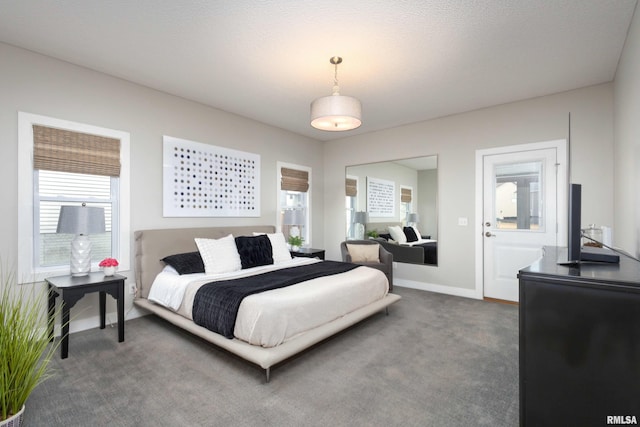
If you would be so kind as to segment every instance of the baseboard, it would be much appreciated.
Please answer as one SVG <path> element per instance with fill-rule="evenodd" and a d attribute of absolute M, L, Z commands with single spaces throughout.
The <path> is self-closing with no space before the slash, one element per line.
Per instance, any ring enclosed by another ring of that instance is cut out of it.
<path fill-rule="evenodd" d="M 475 299 L 483 299 L 478 297 L 477 293 L 475 289 L 468 289 L 428 283 L 396 278 L 394 276 L 394 287 L 396 286 L 409 288 L 433 292 Z"/>

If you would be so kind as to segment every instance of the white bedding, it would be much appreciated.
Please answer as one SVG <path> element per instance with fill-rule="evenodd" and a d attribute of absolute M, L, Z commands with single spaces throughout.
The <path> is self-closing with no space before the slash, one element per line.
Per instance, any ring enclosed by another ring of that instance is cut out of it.
<path fill-rule="evenodd" d="M 386 277 L 381 271 L 367 267 L 359 267 L 345 273 L 315 279 L 287 287 L 252 295 L 244 299 L 240 306 L 234 331 L 235 337 L 251 344 L 266 347 L 274 347 L 320 325 L 331 321 L 382 298 L 388 293 L 388 282 Z M 291 262 L 253 268 L 225 274 L 207 275 L 200 273 L 181 276 L 167 268 L 157 276 L 152 285 L 148 300 L 164 306 L 191 320 L 193 300 L 199 287 L 212 281 L 258 274 L 266 271 L 300 265 L 304 265 L 322 261 L 310 258 L 293 258 Z"/>
<path fill-rule="evenodd" d="M 418 239 L 420 240 L 409 242 L 403 243 L 400 245 L 405 246 L 411 246 L 428 243 L 436 242 L 438 240 L 428 239 Z"/>

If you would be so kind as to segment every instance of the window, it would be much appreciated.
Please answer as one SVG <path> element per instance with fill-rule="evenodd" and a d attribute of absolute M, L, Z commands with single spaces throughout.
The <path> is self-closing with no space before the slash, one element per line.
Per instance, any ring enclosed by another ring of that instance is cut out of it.
<path fill-rule="evenodd" d="M 347 176 L 345 182 L 345 191 L 346 227 L 346 231 L 345 235 L 347 239 L 355 239 L 356 232 L 354 225 L 354 215 L 357 210 L 357 195 L 358 181 L 357 177 Z"/>
<path fill-rule="evenodd" d="M 277 221 L 286 239 L 293 235 L 298 235 L 302 237 L 305 246 L 311 245 L 311 218 L 310 214 L 311 210 L 311 198 L 309 190 L 311 186 L 311 168 L 303 166 L 278 162 L 277 166 L 278 170 L 279 186 L 279 212 Z"/>
<path fill-rule="evenodd" d="M 62 205 L 85 205 L 105 208 L 106 233 L 89 236 L 93 243 L 92 260 L 94 267 L 103 258 L 111 256 L 119 260 L 121 270 L 128 270 L 130 265 L 129 254 L 129 133 L 20 112 L 19 117 L 19 192 L 24 195 L 19 204 L 19 228 L 18 267 L 21 282 L 39 281 L 54 274 L 69 274 L 70 241 L 74 236 L 56 233 L 59 212 Z M 118 151 L 109 150 L 106 156 L 112 160 L 99 159 L 105 139 L 110 139 L 119 147 Z M 77 138 L 88 137 L 90 142 L 81 142 L 87 156 L 75 162 L 65 162 L 65 159 L 72 159 L 82 151 L 77 144 Z M 61 146 L 64 151 L 73 146 L 73 154 L 60 154 Z M 92 144 L 98 144 L 101 149 L 96 149 Z M 66 163 L 74 163 L 69 169 Z"/>
<path fill-rule="evenodd" d="M 401 189 L 400 212 L 400 219 L 405 225 L 408 218 L 408 214 L 412 212 L 412 188 L 406 187 L 401 186 L 400 191 Z"/>
<path fill-rule="evenodd" d="M 82 174 L 34 169 L 34 265 L 36 269 L 64 266 L 69 264 L 69 247 L 74 236 L 56 233 L 60 207 L 64 205 L 80 206 L 84 203 L 88 206 L 100 207 L 104 209 L 105 215 L 105 233 L 89 235 L 92 245 L 92 259 L 94 263 L 118 253 L 118 215 L 113 216 L 113 212 L 118 212 L 118 188 L 119 178 L 99 175 Z"/>

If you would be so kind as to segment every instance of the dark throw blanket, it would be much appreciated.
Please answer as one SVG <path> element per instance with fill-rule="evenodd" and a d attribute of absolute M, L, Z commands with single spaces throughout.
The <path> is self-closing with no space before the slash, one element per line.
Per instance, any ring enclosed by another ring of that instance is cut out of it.
<path fill-rule="evenodd" d="M 414 247 L 419 246 L 424 249 L 424 264 L 430 264 L 437 265 L 437 242 L 431 242 L 427 243 L 414 245 Z"/>
<path fill-rule="evenodd" d="M 286 268 L 257 275 L 235 279 L 212 282 L 203 285 L 196 293 L 193 304 L 193 321 L 197 324 L 231 339 L 233 335 L 238 309 L 243 299 L 247 296 L 261 292 L 280 288 L 316 278 L 343 273 L 359 266 L 354 264 L 332 261 L 324 261 L 313 264 Z"/>

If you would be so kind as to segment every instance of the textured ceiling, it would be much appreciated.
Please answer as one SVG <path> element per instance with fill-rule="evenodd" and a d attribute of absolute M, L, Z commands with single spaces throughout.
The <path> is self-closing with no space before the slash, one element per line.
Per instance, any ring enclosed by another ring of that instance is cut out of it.
<path fill-rule="evenodd" d="M 346 0 L 286 1 L 244 0 L 226 1 L 204 0 L 0 0 L 0 41 L 54 57 L 324 141 L 364 133 L 522 99 L 612 81 L 637 0 L 415 0 Z M 309 123 L 309 104 L 314 98 L 330 95 L 334 70 L 328 59 L 337 54 L 345 59 L 337 71 L 342 94 L 358 97 L 363 103 L 363 126 L 349 132 L 326 132 L 313 129 Z"/>

